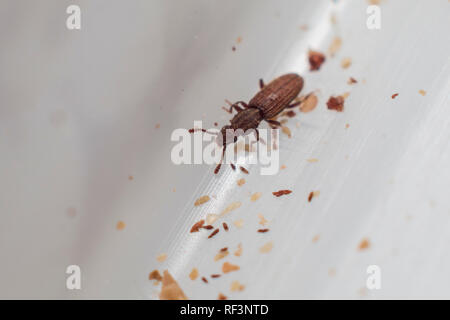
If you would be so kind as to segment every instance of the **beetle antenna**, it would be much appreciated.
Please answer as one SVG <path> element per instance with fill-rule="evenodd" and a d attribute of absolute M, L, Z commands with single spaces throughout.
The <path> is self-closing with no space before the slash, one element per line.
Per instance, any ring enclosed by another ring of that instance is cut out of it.
<path fill-rule="evenodd" d="M 216 135 L 216 136 L 220 134 L 216 132 L 211 132 L 205 129 L 197 128 L 191 128 L 193 129 L 189 129 L 189 133 L 193 133 L 197 131 L 200 131 L 214 135 Z"/>

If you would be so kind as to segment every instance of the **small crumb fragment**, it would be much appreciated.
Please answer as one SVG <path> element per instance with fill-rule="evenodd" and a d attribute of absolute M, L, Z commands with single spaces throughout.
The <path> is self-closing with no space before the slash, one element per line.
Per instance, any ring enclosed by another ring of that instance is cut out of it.
<path fill-rule="evenodd" d="M 163 273 L 162 286 L 161 291 L 159 296 L 160 300 L 187 300 L 187 298 L 182 290 L 179 286 L 178 284 L 169 273 L 166 269 Z"/>
<path fill-rule="evenodd" d="M 357 80 L 352 77 L 350 77 L 347 83 L 350 85 L 357 83 Z"/>
<path fill-rule="evenodd" d="M 347 123 L 346 125 L 345 125 L 346 130 L 347 129 L 351 126 Z"/>
<path fill-rule="evenodd" d="M 224 222 L 223 221 L 222 225 L 225 231 L 228 231 L 229 229 L 228 225 Z"/>
<path fill-rule="evenodd" d="M 310 93 L 312 94 L 307 95 L 305 99 L 300 105 L 299 107 L 300 111 L 305 113 L 313 111 L 316 107 L 318 103 L 318 99 L 316 95 L 314 93 Z"/>
<path fill-rule="evenodd" d="M 240 35 L 236 40 L 236 41 L 238 44 L 242 42 L 242 38 Z"/>
<path fill-rule="evenodd" d="M 236 51 L 236 47 L 234 46 L 232 46 L 232 50 L 233 52 Z"/>
<path fill-rule="evenodd" d="M 391 98 L 394 99 L 400 94 L 396 93 L 392 95 Z"/>
<path fill-rule="evenodd" d="M 274 196 L 279 197 L 285 195 L 287 195 L 293 192 L 290 190 L 278 190 L 280 191 L 272 192 Z"/>
<path fill-rule="evenodd" d="M 304 24 L 300 26 L 299 25 L 299 29 L 303 31 L 307 31 L 308 29 L 308 25 Z"/>
<path fill-rule="evenodd" d="M 219 294 L 217 299 L 220 300 L 227 300 L 227 298 L 224 294 L 220 293 Z"/>
<path fill-rule="evenodd" d="M 232 282 L 230 290 L 234 292 L 237 291 L 243 291 L 245 288 L 245 286 L 240 283 L 240 282 L 236 280 Z"/>
<path fill-rule="evenodd" d="M 219 215 L 215 214 L 207 214 L 206 219 L 207 226 L 208 225 L 210 225 L 214 223 L 219 217 Z"/>
<path fill-rule="evenodd" d="M 243 173 L 248 174 L 249 174 L 249 171 L 245 168 L 241 166 L 240 165 L 240 169 Z"/>
<path fill-rule="evenodd" d="M 129 175 L 128 178 L 128 180 L 132 181 L 134 178 L 132 175 Z"/>
<path fill-rule="evenodd" d="M 426 95 L 426 91 L 421 89 L 420 91 L 419 89 L 419 95 L 420 93 L 423 97 L 424 96 Z"/>
<path fill-rule="evenodd" d="M 285 134 L 290 138 L 292 137 L 291 132 L 289 128 L 285 126 L 281 126 L 283 127 L 281 128 L 283 133 Z"/>
<path fill-rule="evenodd" d="M 202 227 L 203 229 L 210 230 L 214 228 L 214 226 L 210 225 L 206 225 Z"/>
<path fill-rule="evenodd" d="M 330 277 L 334 277 L 336 274 L 336 269 L 332 268 L 330 268 L 328 272 L 328 274 Z"/>
<path fill-rule="evenodd" d="M 343 69 L 347 69 L 348 68 L 351 66 L 352 62 L 351 58 L 347 57 L 346 57 L 341 60 L 341 66 Z"/>
<path fill-rule="evenodd" d="M 241 243 L 238 244 L 238 248 L 234 253 L 234 255 L 238 257 L 242 255 L 243 250 L 242 245 Z"/>
<path fill-rule="evenodd" d="M 237 183 L 238 186 L 243 186 L 241 185 L 245 184 L 246 180 L 243 178 L 242 178 L 238 180 Z"/>
<path fill-rule="evenodd" d="M 292 118 L 296 116 L 296 115 L 295 111 L 291 110 L 290 110 L 286 112 L 286 116 L 290 118 Z"/>
<path fill-rule="evenodd" d="M 240 207 L 242 203 L 238 201 L 232 203 L 224 209 L 220 215 L 221 216 L 223 216 L 228 213 Z"/>
<path fill-rule="evenodd" d="M 257 232 L 261 233 L 265 233 L 269 231 L 269 229 L 265 228 L 267 229 L 258 229 Z"/>
<path fill-rule="evenodd" d="M 325 55 L 319 52 L 310 50 L 308 54 L 308 58 L 310 66 L 310 71 L 314 71 L 319 70 L 321 66 L 325 61 Z"/>
<path fill-rule="evenodd" d="M 257 200 L 261 197 L 262 193 L 261 192 L 257 192 L 253 194 L 252 194 L 250 198 L 251 201 L 253 202 Z"/>
<path fill-rule="evenodd" d="M 192 280 L 196 280 L 198 276 L 199 272 L 198 272 L 197 268 L 193 268 L 189 275 L 189 278 Z"/>
<path fill-rule="evenodd" d="M 315 243 L 320 239 L 320 235 L 315 235 L 312 240 L 313 243 Z"/>
<path fill-rule="evenodd" d="M 119 231 L 124 229 L 125 227 L 125 223 L 122 221 L 118 221 L 116 225 L 116 229 L 119 230 Z"/>
<path fill-rule="evenodd" d="M 365 239 L 362 239 L 358 247 L 358 248 L 360 251 L 368 249 L 370 247 L 370 243 L 368 239 L 367 238 L 363 238 Z"/>
<path fill-rule="evenodd" d="M 262 214 L 258 213 L 259 223 L 261 225 L 265 226 L 268 222 Z"/>
<path fill-rule="evenodd" d="M 310 163 L 315 163 L 319 161 L 317 158 L 310 158 L 306 160 Z"/>
<path fill-rule="evenodd" d="M 208 280 L 204 277 L 201 278 L 204 283 L 208 283 Z"/>
<path fill-rule="evenodd" d="M 224 262 L 223 266 L 222 267 L 222 271 L 223 273 L 227 273 L 239 270 L 240 268 L 239 266 L 235 265 L 232 264 L 228 262 Z"/>
<path fill-rule="evenodd" d="M 310 193 L 308 197 L 308 202 L 311 202 L 313 198 L 318 196 L 320 195 L 320 191 L 314 191 L 310 192 Z"/>
<path fill-rule="evenodd" d="M 218 228 L 214 230 L 208 237 L 209 238 L 211 238 L 217 234 L 220 230 Z"/>
<path fill-rule="evenodd" d="M 242 219 L 240 219 L 233 222 L 233 223 L 236 227 L 241 228 L 243 226 L 244 222 L 244 220 Z"/>
<path fill-rule="evenodd" d="M 155 129 L 159 129 L 160 128 L 160 124 L 158 122 L 155 126 Z"/>
<path fill-rule="evenodd" d="M 203 196 L 202 196 L 195 201 L 194 206 L 199 206 L 209 201 L 210 199 L 211 198 L 207 195 Z"/>
<path fill-rule="evenodd" d="M 342 44 L 342 39 L 339 37 L 335 37 L 332 42 L 328 49 L 328 52 L 331 57 L 333 57 L 337 52 L 340 48 Z"/>
<path fill-rule="evenodd" d="M 167 256 L 168 255 L 164 253 L 157 256 L 157 261 L 160 262 L 164 262 L 166 260 Z"/>
<path fill-rule="evenodd" d="M 344 99 L 342 96 L 332 97 L 334 96 L 330 97 L 327 103 L 327 106 L 329 110 L 335 110 L 339 112 L 342 112 L 344 107 Z"/>
<path fill-rule="evenodd" d="M 228 256 L 229 252 L 227 248 L 225 251 L 220 250 L 218 254 L 216 254 L 215 258 L 214 256 L 214 261 L 219 261 L 219 260 L 224 258 L 224 257 Z"/>
<path fill-rule="evenodd" d="M 200 228 L 204 225 L 205 221 L 205 219 L 204 221 L 203 219 L 199 221 L 193 225 L 190 231 L 191 232 L 189 233 L 198 232 Z"/>
<path fill-rule="evenodd" d="M 218 278 L 222 276 L 219 274 L 213 274 L 212 273 L 211 278 Z"/>
<path fill-rule="evenodd" d="M 285 166 L 284 164 L 280 166 L 281 171 L 282 170 L 286 169 L 286 164 Z"/>
<path fill-rule="evenodd" d="M 268 242 L 262 246 L 259 251 L 261 252 L 259 253 L 267 253 L 271 251 L 273 247 L 273 243 L 272 242 Z"/>
<path fill-rule="evenodd" d="M 149 280 L 154 280 L 158 281 L 158 282 L 162 280 L 162 277 L 158 270 L 152 270 L 154 271 L 150 272 L 149 276 Z"/>

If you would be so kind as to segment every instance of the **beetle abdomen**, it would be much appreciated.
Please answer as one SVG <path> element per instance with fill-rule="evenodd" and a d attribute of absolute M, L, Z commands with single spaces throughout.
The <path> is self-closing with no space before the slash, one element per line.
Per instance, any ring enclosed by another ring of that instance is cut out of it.
<path fill-rule="evenodd" d="M 303 85 L 303 78 L 297 74 L 291 73 L 278 77 L 268 84 L 262 89 L 250 100 L 249 105 L 251 107 L 256 107 L 264 112 L 264 117 L 267 119 L 273 118 L 286 108 L 298 95 L 302 89 Z"/>

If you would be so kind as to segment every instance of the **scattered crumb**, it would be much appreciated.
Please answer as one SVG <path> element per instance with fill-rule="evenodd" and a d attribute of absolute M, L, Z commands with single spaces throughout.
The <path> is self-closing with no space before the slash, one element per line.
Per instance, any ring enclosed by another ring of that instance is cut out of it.
<path fill-rule="evenodd" d="M 359 250 L 361 251 L 369 248 L 370 247 L 370 243 L 368 239 L 367 238 L 363 238 L 365 239 L 362 239 L 358 247 Z"/>
<path fill-rule="evenodd" d="M 346 125 L 345 125 L 346 130 L 347 129 L 351 126 L 347 123 Z"/>
<path fill-rule="evenodd" d="M 155 126 L 155 129 L 159 129 L 160 128 L 160 124 L 158 122 Z"/>
<path fill-rule="evenodd" d="M 218 278 L 222 276 L 219 274 L 213 274 L 209 277 L 214 278 Z"/>
<path fill-rule="evenodd" d="M 197 269 L 195 268 L 193 268 L 189 275 L 189 278 L 192 280 L 196 280 L 198 276 L 199 273 Z"/>
<path fill-rule="evenodd" d="M 319 70 L 321 66 L 325 61 L 326 60 L 325 55 L 319 52 L 310 50 L 308 54 L 308 58 L 310 66 L 310 71 L 314 71 Z"/>
<path fill-rule="evenodd" d="M 241 228 L 243 226 L 244 222 L 244 220 L 242 219 L 240 219 L 233 222 L 233 223 L 236 227 Z"/>
<path fill-rule="evenodd" d="M 332 97 L 334 96 L 330 97 L 327 103 L 327 106 L 329 110 L 335 110 L 339 112 L 342 112 L 344 107 L 344 99 L 342 96 Z"/>
<path fill-rule="evenodd" d="M 181 288 L 180 288 L 178 284 L 169 273 L 166 269 L 163 273 L 162 286 L 162 288 L 159 297 L 162 300 L 187 300 L 187 298 Z"/>
<path fill-rule="evenodd" d="M 174 188 L 173 187 L 172 192 L 176 192 L 176 188 Z"/>
<path fill-rule="evenodd" d="M 208 283 L 208 280 L 204 277 L 201 278 L 204 283 Z"/>
<path fill-rule="evenodd" d="M 210 199 L 211 198 L 207 195 L 203 196 L 202 196 L 195 201 L 194 206 L 199 206 L 209 201 Z"/>
<path fill-rule="evenodd" d="M 74 207 L 69 207 L 66 209 L 66 213 L 68 217 L 73 218 L 77 215 L 77 209 Z"/>
<path fill-rule="evenodd" d="M 246 180 L 243 178 L 242 178 L 238 180 L 237 183 L 238 186 L 243 186 L 241 185 L 245 184 Z"/>
<path fill-rule="evenodd" d="M 260 253 L 267 253 L 271 251 L 273 247 L 273 243 L 272 242 L 268 242 L 259 249 Z"/>
<path fill-rule="evenodd" d="M 350 77 L 347 83 L 350 85 L 353 84 L 357 83 L 357 80 L 352 77 Z"/>
<path fill-rule="evenodd" d="M 328 271 L 328 275 L 331 277 L 332 277 L 336 275 L 336 269 L 332 268 L 331 267 Z"/>
<path fill-rule="evenodd" d="M 148 279 L 150 280 L 154 280 L 158 281 L 158 282 L 162 280 L 162 277 L 158 270 L 152 270 L 154 271 L 150 272 Z"/>
<path fill-rule="evenodd" d="M 308 95 L 307 96 L 303 102 L 301 103 L 299 107 L 300 111 L 305 113 L 313 111 L 316 107 L 318 103 L 318 99 L 316 95 L 313 93 L 312 93 Z"/>
<path fill-rule="evenodd" d="M 214 230 L 208 237 L 209 238 L 211 238 L 217 234 L 220 230 L 218 228 Z"/>
<path fill-rule="evenodd" d="M 319 161 L 319 160 L 315 158 L 311 158 L 306 160 L 310 163 L 315 163 Z"/>
<path fill-rule="evenodd" d="M 320 195 L 320 191 L 314 191 L 310 192 L 310 193 L 308 197 L 308 202 L 311 202 L 313 198 L 318 196 Z"/>
<path fill-rule="evenodd" d="M 261 225 L 265 226 L 268 222 L 262 214 L 258 213 L 259 223 Z"/>
<path fill-rule="evenodd" d="M 346 57 L 341 60 L 341 67 L 345 69 L 349 68 L 351 66 L 352 62 L 351 58 L 347 57 Z"/>
<path fill-rule="evenodd" d="M 293 192 L 290 190 L 278 190 L 280 191 L 272 192 L 274 196 L 279 197 L 285 195 L 287 195 Z"/>
<path fill-rule="evenodd" d="M 214 126 L 218 126 L 218 123 L 216 122 L 214 122 Z"/>
<path fill-rule="evenodd" d="M 242 245 L 241 243 L 238 244 L 238 248 L 234 253 L 234 255 L 238 257 L 242 255 L 243 250 Z"/>
<path fill-rule="evenodd" d="M 419 95 L 420 93 L 423 97 L 424 96 L 426 95 L 426 91 L 421 89 L 420 91 L 419 89 Z"/>
<path fill-rule="evenodd" d="M 280 166 L 281 171 L 282 170 L 286 169 L 286 166 L 284 164 Z"/>
<path fill-rule="evenodd" d="M 333 57 L 340 48 L 342 44 L 342 39 L 339 37 L 335 37 L 332 42 L 328 49 L 328 52 L 331 57 Z"/>
<path fill-rule="evenodd" d="M 225 216 L 223 215 L 227 214 L 232 211 L 240 207 L 242 203 L 238 201 L 236 202 L 234 202 L 229 205 L 229 206 L 224 209 L 220 215 L 221 216 Z"/>
<path fill-rule="evenodd" d="M 240 283 L 240 282 L 236 280 L 234 281 L 233 281 L 230 288 L 232 292 L 237 291 L 243 291 L 245 288 L 245 286 Z"/>
<path fill-rule="evenodd" d="M 220 300 L 227 300 L 227 298 L 224 294 L 220 293 L 219 294 L 217 299 Z"/>
<path fill-rule="evenodd" d="M 167 256 L 168 255 L 164 253 L 157 256 L 157 261 L 160 262 L 164 262 L 166 260 Z"/>
<path fill-rule="evenodd" d="M 312 240 L 313 243 L 316 243 L 320 238 L 320 234 L 319 236 L 318 234 L 314 236 Z"/>
<path fill-rule="evenodd" d="M 292 118 L 296 116 L 296 115 L 295 111 L 291 110 L 290 110 L 286 112 L 285 115 L 290 118 Z"/>
<path fill-rule="evenodd" d="M 304 24 L 300 26 L 299 25 L 299 29 L 303 31 L 307 31 L 308 29 L 308 25 Z"/>
<path fill-rule="evenodd" d="M 199 221 L 193 225 L 190 231 L 190 233 L 197 232 L 198 232 L 200 228 L 202 228 L 205 222 L 206 221 L 202 219 L 202 220 Z"/>
<path fill-rule="evenodd" d="M 210 225 L 214 223 L 219 217 L 219 215 L 215 214 L 207 214 L 206 219 L 207 226 L 208 225 Z"/>
<path fill-rule="evenodd" d="M 348 98 L 350 94 L 350 92 L 346 92 L 341 95 L 342 97 L 343 99 L 344 97 L 344 100 Z"/>
<path fill-rule="evenodd" d="M 128 178 L 128 180 L 132 181 L 134 178 L 132 175 L 129 175 Z"/>
<path fill-rule="evenodd" d="M 261 233 L 265 233 L 269 231 L 269 229 L 265 228 L 267 229 L 258 229 L 257 232 Z"/>
<path fill-rule="evenodd" d="M 236 40 L 236 41 L 238 44 L 242 42 L 242 38 L 240 35 Z"/>
<path fill-rule="evenodd" d="M 236 47 L 234 46 L 232 46 L 232 50 L 233 52 L 236 51 Z"/>
<path fill-rule="evenodd" d="M 123 230 L 125 227 L 125 223 L 122 221 L 118 221 L 116 225 L 116 229 L 119 230 Z"/>
<path fill-rule="evenodd" d="M 261 197 L 262 193 L 261 192 L 257 192 L 253 194 L 252 194 L 250 198 L 251 201 L 253 202 L 257 200 Z"/>
<path fill-rule="evenodd" d="M 245 168 L 241 166 L 240 165 L 240 169 L 243 173 L 248 174 L 249 174 L 248 170 Z"/>
<path fill-rule="evenodd" d="M 224 222 L 223 221 L 222 225 L 225 231 L 228 231 L 229 229 L 228 225 Z"/>
<path fill-rule="evenodd" d="M 210 225 L 206 225 L 202 227 L 203 229 L 210 230 L 214 228 L 214 226 Z"/>
<path fill-rule="evenodd" d="M 396 93 L 392 95 L 391 98 L 394 99 L 400 94 Z"/>
<path fill-rule="evenodd" d="M 240 268 L 239 266 L 235 265 L 232 264 L 228 262 L 224 262 L 224 264 L 222 266 L 222 271 L 223 273 L 227 273 L 239 270 Z"/>

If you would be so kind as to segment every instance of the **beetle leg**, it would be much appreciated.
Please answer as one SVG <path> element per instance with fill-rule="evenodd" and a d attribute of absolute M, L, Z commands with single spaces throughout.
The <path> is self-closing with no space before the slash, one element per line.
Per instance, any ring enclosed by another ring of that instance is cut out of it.
<path fill-rule="evenodd" d="M 281 127 L 281 123 L 275 120 L 267 119 L 266 122 L 268 122 L 271 127 L 272 128 L 274 129 L 278 127 Z"/>
<path fill-rule="evenodd" d="M 286 109 L 294 108 L 295 107 L 301 104 L 303 101 L 299 101 L 297 102 L 296 102 L 292 104 L 287 106 Z"/>
<path fill-rule="evenodd" d="M 260 90 L 261 88 L 262 90 L 265 85 L 263 80 L 262 77 L 259 81 Z"/>
<path fill-rule="evenodd" d="M 205 129 L 195 128 L 191 128 L 190 130 L 189 128 L 189 133 L 193 133 L 197 131 L 200 131 L 214 135 L 218 135 L 219 134 L 215 132 L 211 132 Z"/>
<path fill-rule="evenodd" d="M 229 109 L 224 107 L 221 108 L 225 110 L 225 111 L 231 114 L 233 109 L 235 109 L 238 113 L 242 111 L 243 111 L 243 109 L 237 105 L 242 104 L 246 108 L 248 107 L 246 103 L 241 101 L 239 101 L 233 104 L 230 101 L 226 100 L 225 100 L 230 106 L 230 108 Z"/>
<path fill-rule="evenodd" d="M 219 171 L 223 162 L 224 157 L 227 145 L 224 145 L 222 155 L 220 162 L 216 167 L 214 171 L 214 174 L 217 174 Z"/>

